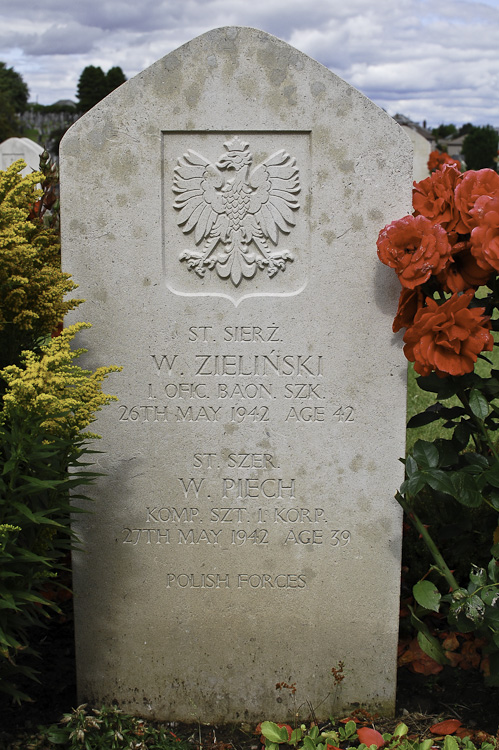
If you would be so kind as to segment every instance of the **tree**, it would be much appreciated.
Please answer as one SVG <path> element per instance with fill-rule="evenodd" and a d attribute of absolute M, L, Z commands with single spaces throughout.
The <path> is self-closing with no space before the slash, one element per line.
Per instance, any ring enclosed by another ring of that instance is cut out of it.
<path fill-rule="evenodd" d="M 481 127 L 474 127 L 466 136 L 463 142 L 462 148 L 462 152 L 468 169 L 477 170 L 488 168 L 496 170 L 497 162 L 499 134 L 491 125 Z"/>
<path fill-rule="evenodd" d="M 457 133 L 457 129 L 455 125 L 451 123 L 447 125 L 441 124 L 436 128 L 433 129 L 432 132 L 433 135 L 437 140 L 441 138 L 447 138 L 448 136 L 452 136 Z"/>
<path fill-rule="evenodd" d="M 116 66 L 109 69 L 106 75 L 106 81 L 108 90 L 107 93 L 109 93 L 119 86 L 126 82 L 126 78 L 123 71 L 120 66 Z"/>
<path fill-rule="evenodd" d="M 12 68 L 8 68 L 4 62 L 0 62 L 0 97 L 8 99 L 14 109 L 15 113 L 21 113 L 25 111 L 28 102 L 29 94 L 29 90 L 21 75 Z"/>
<path fill-rule="evenodd" d="M 5 140 L 10 137 L 18 136 L 22 135 L 22 126 L 17 117 L 18 114 L 24 112 L 28 103 L 29 91 L 27 86 L 20 74 L 13 70 L 13 68 L 8 68 L 4 62 L 0 62 L 0 142 Z"/>
<path fill-rule="evenodd" d="M 464 135 L 466 135 L 471 132 L 474 128 L 474 126 L 470 123 L 466 123 L 461 126 L 461 127 L 458 134 L 459 136 Z"/>
<path fill-rule="evenodd" d="M 91 65 L 84 68 L 79 79 L 77 89 L 77 97 L 82 111 L 88 111 L 103 98 L 107 95 L 106 77 L 101 67 L 96 67 Z"/>
<path fill-rule="evenodd" d="M 113 67 L 105 74 L 100 66 L 87 66 L 82 72 L 79 79 L 77 90 L 77 97 L 79 101 L 80 109 L 85 112 L 93 107 L 113 90 L 126 81 L 126 78 L 121 68 L 117 66 Z"/>

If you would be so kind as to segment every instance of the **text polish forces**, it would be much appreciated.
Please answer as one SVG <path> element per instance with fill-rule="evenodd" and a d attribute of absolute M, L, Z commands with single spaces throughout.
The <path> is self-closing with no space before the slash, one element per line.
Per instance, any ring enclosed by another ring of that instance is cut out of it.
<path fill-rule="evenodd" d="M 302 574 L 291 573 L 278 575 L 255 573 L 223 574 L 207 573 L 166 573 L 166 588 L 195 589 L 220 589 L 231 588 L 231 584 L 237 589 L 301 589 L 307 586 L 306 576 Z"/>

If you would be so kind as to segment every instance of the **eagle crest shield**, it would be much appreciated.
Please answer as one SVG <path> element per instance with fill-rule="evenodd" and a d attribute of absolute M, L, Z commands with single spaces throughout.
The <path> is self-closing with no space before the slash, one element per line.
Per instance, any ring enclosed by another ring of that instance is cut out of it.
<path fill-rule="evenodd" d="M 194 271 L 200 278 L 213 269 L 221 279 L 230 279 L 236 288 L 243 279 L 252 279 L 259 269 L 272 278 L 280 271 L 284 271 L 287 263 L 293 261 L 293 254 L 287 249 L 277 249 L 281 233 L 287 235 L 295 225 L 297 212 L 300 206 L 297 196 L 300 192 L 299 173 L 295 159 L 282 149 L 272 154 L 251 170 L 253 159 L 248 143 L 237 136 L 223 144 L 226 152 L 214 163 L 191 148 L 178 159 L 174 172 L 173 191 L 175 195 L 174 207 L 178 212 L 177 223 L 185 234 L 191 234 L 197 249 L 183 250 L 179 260 L 185 262 L 189 271 Z"/>

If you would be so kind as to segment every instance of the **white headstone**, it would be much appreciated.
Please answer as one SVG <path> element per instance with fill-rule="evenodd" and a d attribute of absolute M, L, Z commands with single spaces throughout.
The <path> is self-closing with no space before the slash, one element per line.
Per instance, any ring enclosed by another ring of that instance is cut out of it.
<path fill-rule="evenodd" d="M 431 146 L 428 140 L 422 135 L 410 127 L 403 125 L 402 128 L 406 134 L 410 139 L 413 146 L 413 177 L 415 181 L 420 181 L 430 176 L 430 173 L 428 169 L 428 161 L 431 150 Z"/>
<path fill-rule="evenodd" d="M 44 151 L 43 147 L 30 139 L 25 137 L 12 137 L 0 143 L 0 168 L 3 172 L 14 162 L 19 159 L 23 159 L 27 165 L 20 174 L 24 177 L 33 172 L 39 170 L 39 164 L 40 156 Z"/>
<path fill-rule="evenodd" d="M 88 347 L 87 365 L 121 364 L 124 370 L 108 382 L 119 400 L 101 413 L 94 429 L 100 433 L 98 468 L 106 472 L 94 489 L 90 514 L 77 521 L 85 551 L 74 556 L 75 608 L 80 701 L 117 702 L 126 710 L 164 719 L 217 722 L 290 718 L 296 705 L 313 704 L 319 717 L 356 704 L 390 713 L 394 706 L 402 516 L 393 496 L 402 479 L 405 429 L 405 364 L 390 329 L 398 295 L 397 283 L 375 257 L 378 229 L 410 210 L 412 157 L 409 141 L 390 117 L 326 68 L 281 41 L 259 30 L 230 27 L 211 31 L 171 53 L 119 88 L 72 127 L 62 142 L 61 171 L 64 270 L 71 271 L 87 301 L 77 314 L 94 325 L 78 342 Z M 335 690 L 330 669 L 344 661 L 345 679 Z M 296 696 L 275 688 L 280 682 L 296 683 Z"/>

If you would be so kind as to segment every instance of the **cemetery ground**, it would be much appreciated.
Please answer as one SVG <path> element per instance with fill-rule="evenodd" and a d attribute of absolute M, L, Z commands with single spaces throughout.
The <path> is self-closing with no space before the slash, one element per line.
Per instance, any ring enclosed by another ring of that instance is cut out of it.
<path fill-rule="evenodd" d="M 394 718 L 371 716 L 360 707 L 355 714 L 360 726 L 374 727 L 382 733 L 393 732 L 399 722 L 403 722 L 409 727 L 409 735 L 421 739 L 434 737 L 429 728 L 443 720 L 459 720 L 463 727 L 470 730 L 475 746 L 480 747 L 482 741 L 495 737 L 498 730 L 498 710 L 499 688 L 486 687 L 478 669 L 465 670 L 446 666 L 439 674 L 418 674 L 406 665 L 398 668 L 396 713 Z M 34 701 L 14 706 L 7 697 L 0 700 L 0 750 L 27 750 L 34 748 L 46 750 L 60 746 L 49 743 L 37 745 L 36 741 L 40 742 L 40 728 L 56 724 L 63 716 L 77 707 L 72 601 L 61 604 L 62 614 L 52 619 L 48 628 L 40 631 L 36 642 L 41 658 L 32 662 L 40 673 L 41 683 L 25 685 Z M 195 750 L 258 750 L 261 746 L 255 726 L 243 723 L 238 725 L 214 726 L 205 725 L 193 706 L 191 724 L 162 724 Z M 331 701 L 334 696 L 334 686 L 329 665 L 324 664 L 324 700 Z M 311 718 L 310 706 L 301 706 L 297 722 L 309 722 Z M 91 745 L 88 750 L 127 747 L 127 743 Z M 293 704 L 291 691 L 283 691 L 283 699 Z M 262 716 L 262 720 L 272 720 L 273 716 Z M 349 666 L 345 665 L 346 680 Z"/>

